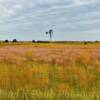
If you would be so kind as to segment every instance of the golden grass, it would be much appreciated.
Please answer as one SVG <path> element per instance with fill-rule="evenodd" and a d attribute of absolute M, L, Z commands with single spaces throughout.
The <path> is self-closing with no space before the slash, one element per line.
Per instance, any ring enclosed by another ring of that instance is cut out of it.
<path fill-rule="evenodd" d="M 87 45 L 81 45 L 58 44 L 54 44 L 50 43 L 52 44 L 45 44 L 17 45 L 6 45 L 0 46 L 0 97 L 3 97 L 0 100 L 11 100 L 33 100 L 37 98 L 41 100 L 37 92 L 33 95 L 35 89 L 40 91 L 39 92 L 47 99 L 51 96 L 53 100 L 54 98 L 59 99 L 63 97 L 67 98 L 64 100 L 68 99 L 67 94 L 78 93 L 78 92 L 83 93 L 90 94 L 91 98 L 90 99 L 86 99 L 86 98 L 83 100 L 90 100 L 95 99 L 100 90 L 100 85 L 99 87 L 100 81 L 100 46 L 99 44 Z M 48 97 L 46 93 L 45 95 L 45 91 L 49 92 L 54 95 L 50 95 Z M 92 94 L 94 94 L 94 98 L 92 98 Z M 74 97 L 72 97 L 71 100 L 74 100 Z M 11 94 L 12 92 L 13 96 Z M 4 98 L 7 97 L 6 99 Z"/>

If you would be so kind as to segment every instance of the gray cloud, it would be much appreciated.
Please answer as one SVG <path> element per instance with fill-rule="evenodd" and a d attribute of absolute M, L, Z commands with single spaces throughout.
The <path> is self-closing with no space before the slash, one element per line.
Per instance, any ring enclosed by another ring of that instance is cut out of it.
<path fill-rule="evenodd" d="M 15 0 L 0 0 L 0 32 L 3 36 L 1 37 L 7 37 L 10 32 L 11 37 L 12 36 L 19 37 L 19 38 L 24 36 L 24 34 L 28 34 L 29 33 L 31 35 L 28 35 L 29 37 L 26 36 L 27 39 L 31 39 L 32 36 L 36 37 L 34 38 L 39 38 L 42 31 L 42 33 L 51 28 L 53 28 L 55 32 L 55 34 L 59 34 L 59 33 L 63 36 L 57 35 L 58 37 L 54 39 L 58 39 L 60 36 L 62 40 L 64 35 L 64 37 L 78 37 L 80 39 L 81 36 L 86 37 L 84 36 L 83 32 L 87 33 L 85 35 L 90 35 L 91 30 L 96 30 L 91 32 L 94 33 L 93 36 L 95 35 L 97 36 L 99 32 L 100 20 L 100 1 L 96 0 Z M 20 37 L 19 35 L 20 33 Z M 88 39 L 87 37 L 86 39 Z M 93 39 L 92 37 L 91 39 Z M 73 33 L 73 36 L 72 35 Z"/>

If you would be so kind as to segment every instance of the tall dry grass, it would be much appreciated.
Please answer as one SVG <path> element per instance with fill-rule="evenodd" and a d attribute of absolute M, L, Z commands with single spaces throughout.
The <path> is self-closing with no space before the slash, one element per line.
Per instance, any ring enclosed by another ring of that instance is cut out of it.
<path fill-rule="evenodd" d="M 74 100 L 74 98 L 78 99 L 80 98 L 86 100 L 94 100 L 94 98 L 98 99 L 99 100 L 100 82 L 100 45 L 86 45 L 88 46 L 80 45 L 71 45 L 61 44 L 57 45 L 53 44 L 38 44 L 34 45 L 14 45 L 8 46 L 10 45 L 5 45 L 0 47 L 0 100 L 33 100 L 38 98 L 40 100 L 41 98 L 44 99 L 48 99 L 50 98 L 51 100 L 55 99 L 60 100 L 61 98 Z M 86 94 L 85 96 L 83 95 Z"/>

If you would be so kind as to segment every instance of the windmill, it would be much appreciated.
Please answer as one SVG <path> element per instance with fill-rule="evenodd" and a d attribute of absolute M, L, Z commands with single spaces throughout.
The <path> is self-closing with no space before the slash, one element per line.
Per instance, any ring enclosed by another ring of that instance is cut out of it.
<path fill-rule="evenodd" d="M 47 31 L 46 34 L 47 36 L 49 33 L 50 38 L 50 42 L 52 40 L 53 30 L 51 28 L 48 33 Z"/>

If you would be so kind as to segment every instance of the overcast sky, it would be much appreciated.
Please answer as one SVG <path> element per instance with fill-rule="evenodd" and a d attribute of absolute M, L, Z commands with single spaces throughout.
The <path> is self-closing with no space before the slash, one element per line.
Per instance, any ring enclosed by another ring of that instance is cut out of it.
<path fill-rule="evenodd" d="M 47 40 L 48 38 L 49 37 L 45 35 L 45 31 L 49 31 L 47 30 L 52 29 L 54 30 L 53 40 L 100 40 L 100 0 L 0 0 L 0 39 L 11 39 L 16 38 L 20 40 L 30 40 L 34 39 L 39 40 Z"/>

